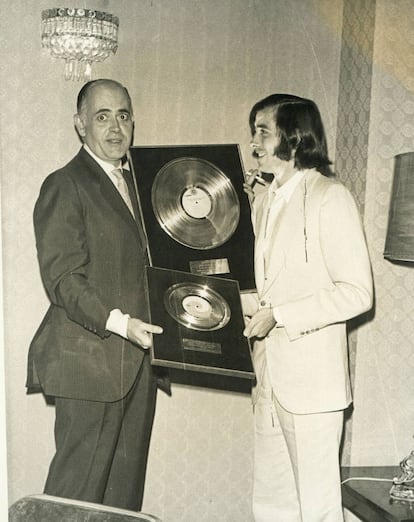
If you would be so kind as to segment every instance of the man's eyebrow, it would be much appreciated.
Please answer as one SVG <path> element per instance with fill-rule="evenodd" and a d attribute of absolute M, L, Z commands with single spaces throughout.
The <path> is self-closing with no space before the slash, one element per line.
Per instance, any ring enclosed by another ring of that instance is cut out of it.
<path fill-rule="evenodd" d="M 99 114 L 108 112 L 112 112 L 112 109 L 106 108 L 100 108 L 102 109 L 98 109 L 95 114 Z M 120 108 L 122 109 L 118 109 L 114 112 L 122 113 L 126 113 L 131 114 L 131 113 L 130 109 L 126 108 Z"/>

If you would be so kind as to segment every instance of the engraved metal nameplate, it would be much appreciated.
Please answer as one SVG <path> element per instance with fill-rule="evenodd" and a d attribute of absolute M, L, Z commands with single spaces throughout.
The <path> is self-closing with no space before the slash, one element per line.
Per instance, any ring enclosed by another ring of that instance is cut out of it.
<path fill-rule="evenodd" d="M 190 270 L 191 274 L 202 275 L 206 275 L 225 274 L 230 273 L 229 263 L 227 258 L 221 258 L 219 259 L 214 259 L 194 261 L 194 260 L 189 262 Z"/>
<path fill-rule="evenodd" d="M 200 341 L 199 340 L 183 338 L 182 341 L 182 345 L 185 350 L 189 350 L 208 353 L 215 354 L 221 354 L 222 352 L 220 343 Z"/>

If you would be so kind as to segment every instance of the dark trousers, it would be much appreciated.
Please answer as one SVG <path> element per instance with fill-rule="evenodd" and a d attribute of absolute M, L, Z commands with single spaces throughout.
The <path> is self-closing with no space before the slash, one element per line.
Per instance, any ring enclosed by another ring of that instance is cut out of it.
<path fill-rule="evenodd" d="M 156 383 L 147 354 L 134 384 L 124 399 L 112 403 L 56 398 L 56 409 L 55 432 L 56 453 L 51 463 L 44 491 L 46 494 L 104 504 L 115 507 L 139 511 L 142 505 L 147 460 L 156 402 Z"/>

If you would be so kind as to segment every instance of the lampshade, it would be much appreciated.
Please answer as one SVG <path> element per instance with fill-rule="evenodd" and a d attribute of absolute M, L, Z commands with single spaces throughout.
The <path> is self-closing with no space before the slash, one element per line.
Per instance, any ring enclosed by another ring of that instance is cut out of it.
<path fill-rule="evenodd" d="M 390 260 L 414 262 L 414 152 L 395 155 L 394 173 L 386 239 L 384 253 L 384 257 Z"/>
<path fill-rule="evenodd" d="M 105 12 L 81 8 L 53 8 L 42 11 L 42 30 L 41 35 L 42 47 L 49 49 L 53 57 L 65 60 L 65 78 L 87 81 L 91 79 L 91 69 L 92 63 L 104 60 L 111 54 L 116 52 L 118 44 L 118 31 L 119 21 L 117 17 Z"/>

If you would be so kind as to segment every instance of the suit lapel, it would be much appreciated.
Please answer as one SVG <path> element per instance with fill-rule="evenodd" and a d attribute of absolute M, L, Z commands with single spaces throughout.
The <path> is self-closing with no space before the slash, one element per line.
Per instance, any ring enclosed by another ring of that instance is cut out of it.
<path fill-rule="evenodd" d="M 303 226 L 303 211 L 304 177 L 294 191 L 289 202 L 283 208 L 278 216 L 274 225 L 272 233 L 269 239 L 270 246 L 266 262 L 267 266 L 267 279 L 264 288 L 264 292 L 274 283 L 286 262 L 286 258 L 291 242 L 295 240 L 293 231 Z"/>
<path fill-rule="evenodd" d="M 145 236 L 144 229 L 141 217 L 141 213 L 132 177 L 133 175 L 131 171 L 123 171 L 126 173 L 125 178 L 127 184 L 130 197 L 134 213 L 135 218 L 134 223 L 138 231 L 140 238 L 141 243 L 144 249 L 147 242 Z"/>
<path fill-rule="evenodd" d="M 270 282 L 274 280 L 284 264 L 284 249 L 279 247 L 280 243 L 280 236 L 283 230 L 283 225 L 286 221 L 285 216 L 287 212 L 288 208 L 284 200 L 274 203 L 279 207 L 273 210 L 277 215 L 270 216 L 267 195 L 257 201 L 257 218 L 255 231 L 256 235 L 255 262 L 256 269 L 259 273 L 257 279 L 259 293 L 264 293 Z M 271 228 L 267 230 L 267 237 L 264 237 L 269 218 L 272 220 L 271 224 Z"/>
<path fill-rule="evenodd" d="M 93 180 L 98 184 L 99 189 L 102 199 L 106 201 L 113 209 L 116 214 L 122 218 L 125 223 L 133 232 L 138 239 L 143 249 L 146 249 L 146 242 L 143 231 L 140 218 L 138 216 L 138 221 L 135 221 L 128 208 L 118 191 L 108 176 L 94 159 L 82 148 L 79 153 L 80 158 L 92 176 Z M 135 211 L 136 200 L 132 202 Z"/>
<path fill-rule="evenodd" d="M 264 258 L 264 266 L 266 278 L 263 278 L 264 284 L 263 289 L 263 293 L 265 293 L 267 289 L 277 277 L 285 262 L 285 246 L 283 240 L 286 218 L 289 212 L 289 208 L 284 201 L 282 208 L 279 211 L 272 224 L 272 230 L 265 241 L 268 245 L 267 252 Z M 262 221 L 262 227 L 266 227 L 266 220 L 265 217 Z"/>

